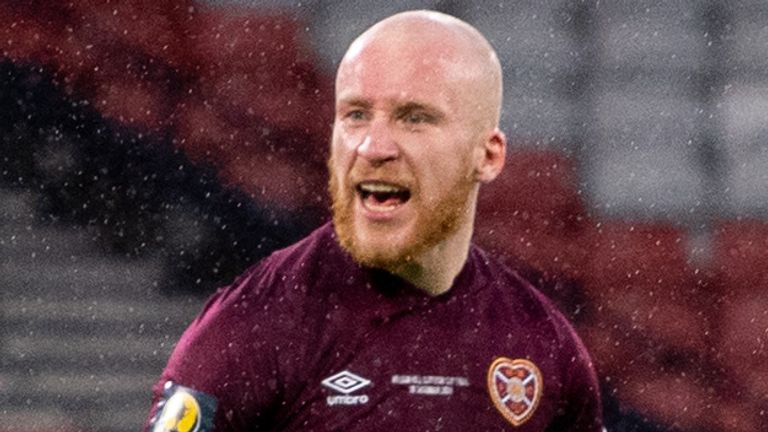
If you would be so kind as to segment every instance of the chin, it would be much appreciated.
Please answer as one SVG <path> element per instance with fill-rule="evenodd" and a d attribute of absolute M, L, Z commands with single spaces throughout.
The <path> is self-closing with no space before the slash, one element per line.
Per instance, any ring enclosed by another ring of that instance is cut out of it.
<path fill-rule="evenodd" d="M 365 266 L 391 270 L 415 261 L 425 253 L 453 236 L 466 221 L 462 203 L 430 211 L 415 211 L 412 219 L 402 224 L 378 224 L 363 220 L 361 215 L 355 213 L 352 205 L 343 206 L 336 203 L 333 214 L 334 225 L 338 240 L 343 249 L 358 263 Z"/>
<path fill-rule="evenodd" d="M 401 228 L 391 228 L 392 232 L 388 232 L 387 226 L 380 229 L 356 227 L 349 233 L 343 233 L 345 227 L 337 227 L 337 233 L 342 232 L 338 237 L 342 246 L 354 260 L 362 265 L 375 268 L 390 269 L 412 261 L 421 248 L 417 240 L 407 232 L 397 232 L 405 230 Z"/>
<path fill-rule="evenodd" d="M 354 196 L 341 198 L 335 194 L 332 209 L 334 227 L 339 244 L 351 257 L 356 262 L 367 267 L 386 269 L 391 269 L 401 264 L 412 260 L 413 251 L 418 249 L 418 236 L 414 235 L 415 225 L 414 221 L 402 223 L 380 223 L 368 221 L 355 209 Z"/>

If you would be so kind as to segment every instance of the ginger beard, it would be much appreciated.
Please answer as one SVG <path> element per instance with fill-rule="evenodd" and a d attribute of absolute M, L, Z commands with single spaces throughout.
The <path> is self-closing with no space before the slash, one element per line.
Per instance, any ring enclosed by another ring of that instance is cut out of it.
<path fill-rule="evenodd" d="M 382 247 L 361 241 L 361 236 L 356 226 L 355 201 L 360 198 L 349 178 L 354 176 L 347 176 L 347 182 L 342 182 L 334 168 L 333 155 L 328 160 L 329 175 L 329 190 L 332 200 L 332 209 L 335 231 L 340 245 L 358 263 L 368 267 L 392 270 L 409 263 L 428 250 L 438 245 L 458 231 L 468 220 L 471 215 L 470 209 L 472 192 L 476 185 L 476 181 L 472 177 L 469 157 L 464 158 L 462 166 L 466 168 L 464 175 L 458 175 L 452 185 L 444 185 L 446 193 L 438 199 L 429 202 L 416 193 L 411 196 L 407 204 L 415 207 L 416 218 L 404 239 L 391 242 Z"/>

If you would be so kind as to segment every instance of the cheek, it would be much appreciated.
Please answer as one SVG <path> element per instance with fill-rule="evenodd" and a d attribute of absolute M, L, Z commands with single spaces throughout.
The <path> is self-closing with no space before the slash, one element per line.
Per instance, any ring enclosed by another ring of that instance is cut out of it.
<path fill-rule="evenodd" d="M 424 149 L 418 157 L 422 161 L 421 166 L 426 175 L 425 178 L 435 179 L 437 183 L 445 182 L 457 177 L 466 175 L 469 168 L 473 163 L 474 157 L 474 152 L 469 149 L 467 145 L 446 141 L 442 141 L 442 145 L 432 146 Z"/>
<path fill-rule="evenodd" d="M 338 128 L 334 128 L 331 144 L 329 164 L 329 168 L 338 172 L 343 171 L 345 167 L 349 166 L 354 154 L 354 147 L 351 143 L 351 137 Z"/>

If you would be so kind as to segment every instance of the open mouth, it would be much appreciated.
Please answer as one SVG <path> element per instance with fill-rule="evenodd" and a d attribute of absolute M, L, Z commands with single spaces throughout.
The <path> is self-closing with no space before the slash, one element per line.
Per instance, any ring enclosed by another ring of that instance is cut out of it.
<path fill-rule="evenodd" d="M 411 195 L 410 190 L 407 188 L 389 183 L 379 182 L 363 182 L 358 184 L 356 188 L 362 200 L 363 205 L 370 210 L 379 212 L 390 211 L 404 204 L 410 199 Z"/>

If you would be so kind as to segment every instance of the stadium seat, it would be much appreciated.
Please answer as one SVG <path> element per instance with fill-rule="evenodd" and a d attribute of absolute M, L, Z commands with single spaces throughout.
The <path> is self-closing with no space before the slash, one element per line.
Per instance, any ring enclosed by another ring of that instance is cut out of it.
<path fill-rule="evenodd" d="M 584 286 L 588 304 L 592 305 L 591 322 L 586 323 L 580 331 L 598 366 L 598 372 L 619 397 L 644 415 L 662 422 L 694 430 L 706 423 L 706 407 L 711 396 L 702 386 L 708 379 L 706 360 L 712 328 L 710 310 L 704 307 L 711 296 L 709 284 L 696 270 L 689 268 L 685 233 L 672 225 L 608 221 L 600 223 L 596 232 L 591 232 L 586 244 L 592 254 L 584 276 Z"/>
<path fill-rule="evenodd" d="M 580 243 L 580 238 L 589 226 L 588 218 L 579 194 L 572 162 L 557 151 L 518 150 L 508 153 L 506 167 L 499 178 L 482 188 L 479 198 L 475 241 L 503 257 L 517 257 L 546 273 L 578 279 L 585 264 L 587 252 Z"/>
<path fill-rule="evenodd" d="M 214 166 L 224 183 L 242 188 L 254 199 L 296 212 L 325 208 L 325 187 L 318 190 L 315 185 L 324 183 L 325 159 L 327 144 L 332 113 L 332 79 L 320 70 L 310 49 L 302 21 L 291 14 L 274 9 L 262 15 L 258 9 L 241 5 L 224 8 L 183 0 L 172 5 L 157 5 L 147 0 L 117 5 L 79 0 L 40 11 L 34 6 L 0 6 L 0 21 L 8 36 L 7 56 L 17 62 L 39 64 L 55 72 L 68 95 L 94 108 L 103 116 L 146 135 L 167 136 L 196 163 Z M 275 184 L 278 177 L 293 181 Z"/>
<path fill-rule="evenodd" d="M 260 16 L 252 9 L 243 9 L 243 14 L 215 8 L 202 10 L 196 17 L 196 28 L 192 28 L 196 66 L 191 72 L 195 78 L 194 89 L 196 93 L 185 97 L 178 107 L 178 142 L 195 160 L 214 163 L 225 183 L 239 187 L 259 202 L 286 210 L 301 212 L 308 208 L 314 209 L 325 208 L 325 188 L 317 189 L 316 184 L 324 184 L 326 148 L 332 114 L 332 80 L 318 69 L 315 58 L 311 55 L 298 18 L 274 12 Z M 274 179 L 292 179 L 279 182 Z"/>
<path fill-rule="evenodd" d="M 720 222 L 715 230 L 714 243 L 713 263 L 721 282 L 728 293 L 753 293 L 768 290 L 768 272 L 762 271 L 768 263 L 768 221 L 754 219 L 754 220 Z"/>
<path fill-rule="evenodd" d="M 768 419 L 764 410 L 761 409 L 761 404 L 755 401 L 751 401 L 733 397 L 726 396 L 721 394 L 717 403 L 717 415 L 712 417 L 711 426 L 711 430 L 727 432 L 728 431 L 761 431 L 768 430 Z"/>
<path fill-rule="evenodd" d="M 731 389 L 741 396 L 750 398 L 757 402 L 765 403 L 768 392 L 768 348 L 765 343 L 768 336 L 768 273 L 764 270 L 768 264 L 768 223 L 761 221 L 743 221 L 721 222 L 716 229 L 713 265 L 716 271 L 719 288 L 718 307 L 718 340 L 715 345 L 714 355 L 720 368 L 724 371 L 737 370 L 738 379 L 736 385 L 732 385 Z"/>
<path fill-rule="evenodd" d="M 259 15 L 252 9 L 244 9 L 242 14 L 228 13 L 221 9 L 204 10 L 197 18 L 197 28 L 191 29 L 194 35 L 200 89 L 207 103 L 215 107 L 222 118 L 243 128 L 255 119 L 284 130 L 296 129 L 311 135 L 318 135 L 326 139 L 329 133 L 328 125 L 332 117 L 332 79 L 318 71 L 317 60 L 308 48 L 309 44 L 302 29 L 302 22 L 290 15 Z"/>
<path fill-rule="evenodd" d="M 578 332 L 588 349 L 596 365 L 599 377 L 610 386 L 616 381 L 622 379 L 627 369 L 634 368 L 639 359 L 638 339 L 634 338 L 632 333 L 620 328 L 618 324 L 608 319 L 592 320 L 581 324 L 578 328 Z"/>
<path fill-rule="evenodd" d="M 646 416 L 669 426 L 666 430 L 685 431 L 710 431 L 713 423 L 713 417 L 719 415 L 718 399 L 720 395 L 711 392 L 711 387 L 703 374 L 678 373 L 662 370 L 649 371 L 635 366 L 617 385 L 617 394 L 619 398 Z"/>
<path fill-rule="evenodd" d="M 674 347 L 697 353 L 706 352 L 707 317 L 703 313 L 699 304 L 708 293 L 708 287 L 689 266 L 684 233 L 675 227 L 661 224 L 634 224 L 626 222 L 603 222 L 587 244 L 592 254 L 584 280 L 587 295 L 602 316 L 610 316 L 622 326 L 632 330 L 643 332 L 646 336 Z"/>
<path fill-rule="evenodd" d="M 732 390 L 737 394 L 765 401 L 768 394 L 768 348 L 765 341 L 768 336 L 768 291 L 764 288 L 751 294 L 737 293 L 725 297 L 723 306 L 719 331 L 720 340 L 717 346 L 716 356 L 720 361 L 720 367 L 726 371 L 738 370 L 738 383 L 731 386 Z"/>

